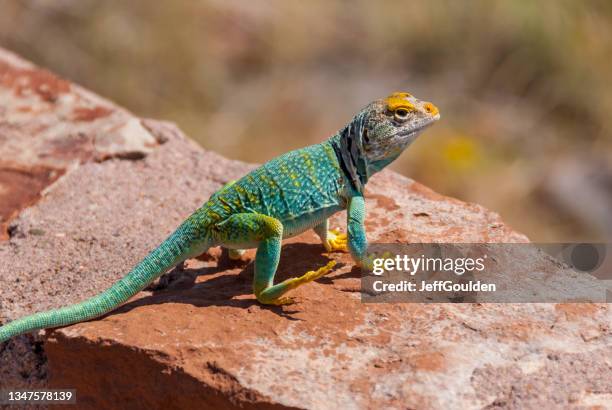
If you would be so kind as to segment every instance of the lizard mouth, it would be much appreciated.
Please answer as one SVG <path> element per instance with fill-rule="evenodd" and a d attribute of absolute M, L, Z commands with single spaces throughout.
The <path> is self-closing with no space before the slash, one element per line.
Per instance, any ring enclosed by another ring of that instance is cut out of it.
<path fill-rule="evenodd" d="M 414 136 L 433 124 L 433 123 L 439 119 L 439 114 L 435 115 L 437 116 L 426 118 L 414 124 L 412 128 L 402 131 L 396 134 L 404 139 L 408 139 Z"/>

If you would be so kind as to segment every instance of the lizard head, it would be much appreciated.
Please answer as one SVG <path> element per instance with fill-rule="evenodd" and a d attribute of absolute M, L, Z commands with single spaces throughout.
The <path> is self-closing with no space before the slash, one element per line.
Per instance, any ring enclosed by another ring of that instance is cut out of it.
<path fill-rule="evenodd" d="M 383 168 L 399 156 L 407 146 L 411 144 L 422 131 L 440 118 L 439 110 L 436 106 L 429 102 L 422 101 L 405 92 L 396 92 L 383 99 L 377 100 L 368 105 L 364 110 L 367 116 L 362 133 L 363 152 L 370 168 L 375 172 Z"/>
<path fill-rule="evenodd" d="M 340 147 L 343 168 L 350 176 L 356 189 L 361 190 L 370 175 L 381 170 L 388 165 L 400 155 L 406 147 L 410 145 L 422 131 L 440 118 L 439 110 L 436 106 L 429 102 L 422 101 L 405 92 L 396 92 L 385 98 L 373 101 L 356 115 L 352 120 L 341 132 Z"/>

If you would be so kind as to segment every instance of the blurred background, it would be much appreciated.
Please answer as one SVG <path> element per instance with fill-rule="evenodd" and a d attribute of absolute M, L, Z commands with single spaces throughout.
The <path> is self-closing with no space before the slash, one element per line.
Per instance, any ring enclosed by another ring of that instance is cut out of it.
<path fill-rule="evenodd" d="M 0 44 L 124 106 L 139 115 L 174 121 L 204 147 L 247 162 L 262 162 L 288 150 L 321 141 L 339 129 L 367 102 L 401 89 L 438 105 L 443 119 L 429 130 L 393 165 L 393 169 L 448 195 L 483 205 L 501 214 L 506 221 L 535 241 L 612 241 L 612 1 L 437 1 L 433 2 L 367 1 L 244 1 L 216 0 L 186 1 L 3 0 L 0 4 Z"/>

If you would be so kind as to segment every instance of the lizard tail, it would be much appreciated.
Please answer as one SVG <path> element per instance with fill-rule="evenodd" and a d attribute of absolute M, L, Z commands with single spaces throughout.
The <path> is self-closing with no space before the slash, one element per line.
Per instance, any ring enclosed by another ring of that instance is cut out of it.
<path fill-rule="evenodd" d="M 193 230 L 188 223 L 184 223 L 169 237 L 146 257 L 128 274 L 105 291 L 82 302 L 55 310 L 38 313 L 18 319 L 8 323 L 0 328 L 0 343 L 21 334 L 45 328 L 59 327 L 92 319 L 103 315 L 118 307 L 172 267 L 183 260 L 191 254 L 192 236 Z"/>

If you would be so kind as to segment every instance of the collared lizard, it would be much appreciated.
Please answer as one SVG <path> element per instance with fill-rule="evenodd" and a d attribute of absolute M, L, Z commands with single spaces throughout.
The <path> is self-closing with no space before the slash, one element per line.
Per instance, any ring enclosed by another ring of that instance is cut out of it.
<path fill-rule="evenodd" d="M 367 243 L 364 224 L 365 212 L 364 187 L 371 175 L 381 170 L 397 158 L 422 130 L 439 119 L 438 109 L 431 103 L 419 100 L 408 93 L 396 92 L 385 98 L 373 101 L 363 109 L 343 128 L 324 142 L 292 151 L 271 160 L 240 179 L 227 185 L 211 196 L 207 202 L 190 216 L 162 243 L 147 256 L 129 273 L 105 291 L 80 303 L 50 311 L 38 313 L 10 322 L 0 328 L 0 343 L 20 334 L 44 328 L 58 327 L 92 319 L 114 310 L 171 268 L 215 246 L 222 246 L 231 250 L 231 255 L 235 257 L 244 249 L 256 248 L 253 291 L 259 303 L 277 305 L 292 303 L 292 299 L 284 295 L 290 290 L 319 278 L 332 270 L 334 262 L 303 275 L 274 284 L 274 278 L 281 252 L 282 239 L 297 235 L 312 228 L 321 239 L 327 252 L 348 250 L 357 264 L 365 264 Z M 328 217 L 347 208 L 347 235 L 328 229 Z"/>

